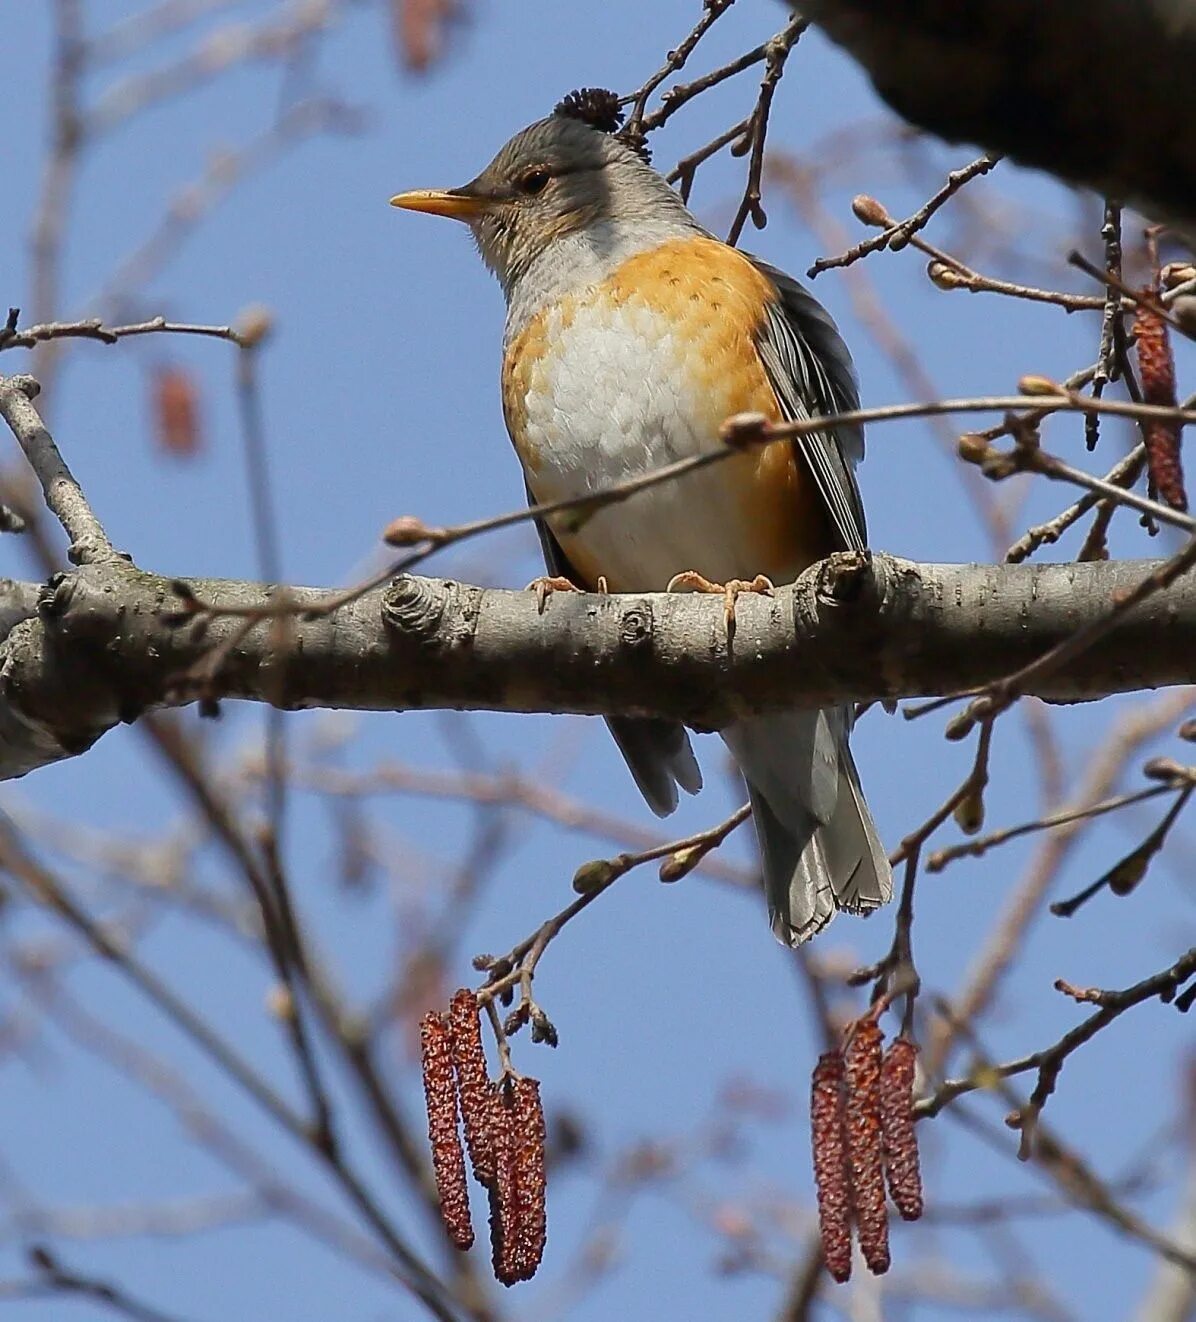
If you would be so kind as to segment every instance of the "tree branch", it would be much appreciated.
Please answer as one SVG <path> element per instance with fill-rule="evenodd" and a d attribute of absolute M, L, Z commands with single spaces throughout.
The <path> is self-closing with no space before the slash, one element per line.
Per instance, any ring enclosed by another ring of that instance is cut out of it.
<path fill-rule="evenodd" d="M 843 555 L 823 562 L 771 597 L 746 595 L 739 600 L 734 641 L 728 646 L 722 598 L 698 594 L 557 594 L 540 615 L 535 595 L 406 576 L 321 615 L 321 607 L 340 593 L 308 588 L 286 589 L 286 601 L 297 613 L 283 630 L 275 618 L 279 589 L 246 582 L 192 580 L 195 598 L 240 613 L 188 615 L 172 581 L 119 560 L 97 562 L 55 578 L 43 593 L 35 616 L 18 623 L 0 648 L 0 779 L 85 751 L 105 730 L 155 708 L 230 696 L 288 708 L 319 707 L 376 710 L 443 708 L 648 715 L 679 719 L 697 728 L 717 728 L 742 715 L 796 704 L 810 706 L 969 691 L 1015 671 L 1109 614 L 1111 604 L 1159 568 L 1159 562 L 993 565 L 918 565 L 886 555 Z M 1115 692 L 1196 682 L 1196 577 L 1190 575 L 1128 610 L 1095 647 L 1027 686 L 1030 693 L 1060 701 L 1086 700 Z"/>
<path fill-rule="evenodd" d="M 965 22 L 955 0 L 894 0 L 879 6 L 866 0 L 803 0 L 800 11 L 850 52 L 866 69 L 880 95 L 904 118 L 951 141 L 968 140 L 1142 207 L 1152 216 L 1196 228 L 1196 162 L 1184 129 L 1196 115 L 1196 86 L 1190 75 L 1196 55 L 1196 24 L 1187 0 L 1155 0 L 1129 8 L 1118 0 L 971 0 Z"/>
<path fill-rule="evenodd" d="M 41 486 L 47 506 L 71 539 L 70 558 L 76 563 L 114 558 L 116 554 L 99 520 L 92 511 L 80 487 L 31 401 L 41 389 L 38 383 L 28 375 L 0 378 L 0 412 L 17 440 Z"/>

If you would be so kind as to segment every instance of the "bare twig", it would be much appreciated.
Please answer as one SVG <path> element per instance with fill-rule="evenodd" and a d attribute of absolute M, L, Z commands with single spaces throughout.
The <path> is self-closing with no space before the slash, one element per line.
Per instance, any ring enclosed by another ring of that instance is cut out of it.
<path fill-rule="evenodd" d="M 808 419 L 776 423 L 756 414 L 732 416 L 723 426 L 726 447 L 704 451 L 593 492 L 537 504 L 446 528 L 432 527 L 408 515 L 392 523 L 392 544 L 412 545 L 417 548 L 356 585 L 316 606 L 305 604 L 303 613 L 332 613 L 353 602 L 395 576 L 406 573 L 439 550 L 483 534 L 569 511 L 584 517 L 654 487 L 724 461 L 741 448 L 828 431 L 841 426 L 960 413 L 1001 412 L 1028 407 L 1028 396 L 998 396 L 981 398 L 944 400 L 854 410 Z M 1196 519 L 1073 468 L 1040 451 L 1018 461 L 1055 479 L 1083 486 L 1186 531 L 1196 532 Z M 1058 388 L 1062 392 L 1034 398 L 1034 410 L 1093 412 L 1136 418 L 1158 418 L 1187 423 L 1196 422 L 1196 411 L 1116 401 L 1096 400 Z M 274 616 L 297 613 L 293 600 L 247 609 L 191 596 L 189 607 L 194 613 L 239 616 L 255 622 Z"/>
<path fill-rule="evenodd" d="M 641 135 L 657 125 L 645 125 L 645 115 L 647 103 L 653 93 L 665 80 L 681 70 L 694 50 L 711 27 L 730 7 L 734 0 L 704 0 L 703 13 L 691 31 L 668 55 L 663 65 L 638 89 L 623 99 L 623 103 L 633 105 L 624 129 L 629 135 Z M 664 95 L 662 110 L 677 99 L 675 91 Z"/>
<path fill-rule="evenodd" d="M 873 252 L 886 248 L 895 251 L 908 244 L 912 236 L 925 227 L 936 213 L 962 188 L 973 179 L 990 172 L 1000 161 L 1000 155 L 986 154 L 948 174 L 946 183 L 917 211 L 899 223 L 886 215 L 881 233 L 858 244 L 835 258 L 818 258 L 806 273 L 811 280 L 826 270 L 848 266 Z M 875 199 L 858 199 L 856 209 L 857 216 L 861 216 L 862 203 L 871 203 Z"/>
<path fill-rule="evenodd" d="M 57 314 L 60 298 L 61 255 L 63 240 L 70 217 L 70 202 L 85 134 L 80 100 L 85 58 L 81 0 L 54 0 L 55 49 L 51 91 L 52 111 L 51 148 L 43 176 L 34 220 L 31 257 L 33 270 L 32 300 L 35 320 L 48 322 Z M 47 386 L 51 385 L 56 355 L 48 347 L 39 354 L 34 367 Z"/>
<path fill-rule="evenodd" d="M 108 309 L 150 280 L 162 267 L 203 218 L 245 178 L 268 165 L 288 149 L 321 132 L 358 132 L 363 118 L 355 108 L 329 98 L 313 98 L 291 105 L 270 127 L 235 150 L 224 152 L 210 162 L 199 180 L 179 190 L 148 237 L 119 263 L 91 304 Z"/>
<path fill-rule="evenodd" d="M 87 51 L 91 65 L 115 62 L 129 58 L 161 38 L 166 37 L 213 13 L 232 7 L 236 0 L 159 0 L 152 7 L 138 12 L 116 23 L 112 27 L 88 40 Z"/>
<path fill-rule="evenodd" d="M 787 25 L 766 45 L 766 68 L 756 105 L 751 117 L 751 126 L 745 140 L 750 141 L 749 169 L 745 189 L 736 214 L 727 235 L 727 242 L 732 245 L 737 244 L 749 217 L 757 229 L 763 229 L 768 220 L 761 204 L 761 191 L 768 124 L 772 103 L 790 52 L 808 26 L 808 21 L 796 13 Z"/>
<path fill-rule="evenodd" d="M 915 1103 L 915 1116 L 920 1119 L 935 1115 L 958 1097 L 980 1088 L 991 1087 L 994 1080 L 1007 1078 L 1033 1070 L 1038 1070 L 1038 1080 L 1028 1103 L 1021 1111 L 1014 1126 L 1022 1131 L 1022 1157 L 1029 1156 L 1039 1113 L 1054 1089 L 1063 1066 L 1072 1053 L 1128 1010 L 1149 1000 L 1172 1001 L 1179 990 L 1196 975 L 1196 951 L 1194 947 L 1167 968 L 1121 991 L 1104 991 L 1094 994 L 1100 1008 L 1051 1046 L 1004 1064 L 982 1066 L 976 1075 L 945 1081 L 931 1095 Z"/>
<path fill-rule="evenodd" d="M 308 37 L 330 27 L 340 16 L 344 0 L 316 0 L 308 3 L 284 7 L 280 21 L 251 25 L 229 25 L 203 38 L 181 59 L 156 69 L 131 75 L 110 87 L 98 100 L 86 119 L 89 132 L 95 136 L 107 134 L 166 99 L 181 96 L 225 74 L 242 64 L 258 61 L 283 61 Z"/>
<path fill-rule="evenodd" d="M 63 1265 L 58 1257 L 43 1245 L 34 1245 L 28 1252 L 28 1260 L 38 1274 L 29 1282 L 9 1281 L 0 1283 L 0 1300 L 57 1296 L 72 1296 L 89 1300 L 109 1312 L 134 1322 L 181 1322 L 180 1318 L 147 1304 L 123 1288 L 97 1277 L 80 1273 Z"/>
<path fill-rule="evenodd" d="M 935 852 L 927 859 L 927 872 L 939 872 L 952 862 L 965 857 L 980 857 L 991 849 L 1022 836 L 1097 817 L 1129 806 L 1133 806 L 1173 791 L 1171 785 L 1155 785 L 1117 796 L 1098 803 L 1060 811 L 1016 826 L 1003 828 L 972 840 L 966 841 Z"/>
<path fill-rule="evenodd" d="M 548 946 L 568 923 L 628 872 L 648 862 L 663 859 L 661 881 L 676 881 L 693 869 L 707 853 L 722 844 L 726 837 L 750 817 L 750 806 L 744 805 L 722 822 L 701 832 L 635 853 L 622 853 L 610 859 L 593 860 L 578 869 L 573 882 L 578 898 L 543 923 L 529 936 L 514 946 L 508 954 L 496 960 L 487 960 L 488 980 L 477 992 L 479 1002 L 489 1007 L 516 987 L 520 988 L 522 1020 L 531 1022 L 535 1033 L 538 1016 L 543 1014 L 532 998 L 532 985 L 537 965 Z M 504 1034 L 499 1031 L 500 1048 L 505 1045 Z"/>
<path fill-rule="evenodd" d="M 63 459 L 54 441 L 31 402 L 41 388 L 32 377 L 17 376 L 8 378 L 0 377 L 0 412 L 17 440 L 39 482 L 47 505 L 71 540 L 70 555 L 75 564 L 83 564 L 112 559 L 116 553 L 103 527 L 92 511 L 78 483 Z"/>
<path fill-rule="evenodd" d="M 489 773 L 478 771 L 444 772 L 389 761 L 361 773 L 326 766 L 293 764 L 286 770 L 294 785 L 322 794 L 355 798 L 383 794 L 400 794 L 468 802 L 488 806 L 513 807 L 574 832 L 596 836 L 640 850 L 654 849 L 669 843 L 661 832 L 647 828 L 638 822 L 601 811 L 581 799 L 568 796 L 551 783 L 512 770 Z M 742 889 L 754 888 L 758 882 L 752 871 L 711 854 L 694 867 L 694 871 Z"/>
<path fill-rule="evenodd" d="M 90 318 L 72 322 L 51 322 L 18 329 L 18 309 L 10 309 L 6 325 L 0 328 L 0 349 L 27 348 L 56 339 L 79 338 L 112 345 L 122 339 L 157 333 L 189 335 L 224 339 L 236 344 L 242 341 L 239 333 L 234 327 L 171 322 L 161 316 L 139 323 L 107 327 L 101 318 Z"/>
<path fill-rule="evenodd" d="M 288 1133 L 318 1154 L 392 1254 L 396 1274 L 441 1322 L 455 1322 L 454 1314 L 443 1298 L 443 1286 L 400 1236 L 359 1177 L 345 1163 L 343 1157 L 281 1099 L 182 999 L 117 941 L 72 898 L 63 885 L 24 851 L 11 824 L 0 814 L 0 866 L 23 883 L 34 897 L 51 907 L 100 955 L 121 972 L 225 1073 L 254 1098 Z"/>
<path fill-rule="evenodd" d="M 1009 563 L 1020 563 L 1043 546 L 1053 544 L 1070 528 L 1101 502 L 1101 495 L 1096 491 L 1089 491 L 1051 520 L 1030 528 L 1006 551 L 1005 560 Z M 1103 481 L 1110 485 L 1124 487 L 1131 486 L 1140 474 L 1145 456 L 1144 448 L 1140 443 L 1105 475 Z"/>
<path fill-rule="evenodd" d="M 1180 720 L 1193 702 L 1188 690 L 1164 696 L 1125 717 L 1116 724 L 1097 752 L 1089 757 L 1087 775 L 1072 799 L 1073 820 L 1061 824 L 1043 837 L 1038 852 L 1009 897 L 1004 910 L 969 969 L 962 991 L 954 999 L 954 1011 L 945 1015 L 931 1037 L 924 1064 L 931 1078 L 941 1070 L 960 1029 L 973 1023 L 994 998 L 1027 931 L 1043 911 L 1043 900 L 1080 835 L 1084 810 L 1107 799 L 1127 762 L 1152 740 Z"/>

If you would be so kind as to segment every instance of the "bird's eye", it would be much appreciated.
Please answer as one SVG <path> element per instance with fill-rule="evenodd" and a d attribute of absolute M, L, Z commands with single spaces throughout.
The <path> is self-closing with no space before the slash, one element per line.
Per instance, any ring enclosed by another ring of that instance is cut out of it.
<path fill-rule="evenodd" d="M 548 184 L 550 176 L 548 171 L 542 167 L 534 167 L 524 172 L 519 178 L 518 185 L 520 191 L 528 195 L 535 195 L 541 193 Z"/>

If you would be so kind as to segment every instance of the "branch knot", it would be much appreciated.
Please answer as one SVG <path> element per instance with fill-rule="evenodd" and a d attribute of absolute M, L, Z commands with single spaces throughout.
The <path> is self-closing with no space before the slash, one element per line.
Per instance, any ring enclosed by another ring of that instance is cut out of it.
<path fill-rule="evenodd" d="M 873 562 L 871 554 L 868 550 L 835 553 L 819 564 L 816 591 L 819 602 L 830 606 L 851 604 L 859 600 L 867 584 L 873 577 Z"/>

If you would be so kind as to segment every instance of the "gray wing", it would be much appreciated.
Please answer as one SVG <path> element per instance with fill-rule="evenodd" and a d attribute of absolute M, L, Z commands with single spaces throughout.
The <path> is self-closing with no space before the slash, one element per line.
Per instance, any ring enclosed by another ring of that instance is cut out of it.
<path fill-rule="evenodd" d="M 756 344 L 786 420 L 795 421 L 859 408 L 858 391 L 850 355 L 830 315 L 797 281 L 770 265 L 753 257 L 749 259 L 777 288 L 781 301 L 771 305 Z M 864 457 L 863 429 L 857 425 L 799 437 L 794 444 L 807 464 L 831 516 L 833 528 L 844 550 L 864 550 L 867 540 L 865 515 L 852 468 Z"/>
<path fill-rule="evenodd" d="M 651 718 L 607 717 L 606 723 L 641 793 L 651 809 L 660 817 L 669 815 L 678 806 L 678 786 L 695 795 L 702 787 L 702 778 L 685 727 L 679 723 Z M 580 587 L 585 587 L 545 522 L 536 518 L 535 523 L 546 565 L 550 574 L 566 578 Z M 526 493 L 530 505 L 536 503 L 529 487 Z"/>

